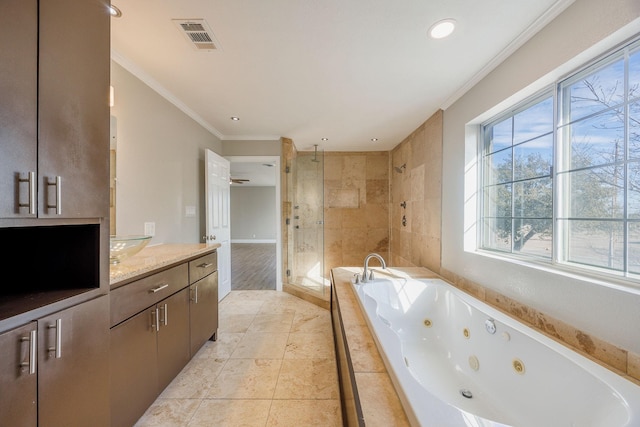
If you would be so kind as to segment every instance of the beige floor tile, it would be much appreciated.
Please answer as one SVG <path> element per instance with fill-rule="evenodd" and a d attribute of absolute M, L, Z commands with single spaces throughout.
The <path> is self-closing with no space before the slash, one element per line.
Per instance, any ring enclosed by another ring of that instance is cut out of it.
<path fill-rule="evenodd" d="M 266 426 L 315 427 L 337 427 L 342 426 L 340 405 L 339 400 L 273 400 Z"/>
<path fill-rule="evenodd" d="M 332 335 L 329 333 L 290 333 L 286 346 L 284 357 L 286 359 L 314 359 L 318 358 L 331 359 L 335 360 Z"/>
<path fill-rule="evenodd" d="M 188 425 L 190 427 L 247 427 L 264 426 L 266 422 L 271 404 L 271 400 L 224 400 L 204 399 Z"/>
<path fill-rule="evenodd" d="M 287 333 L 290 331 L 295 312 L 283 312 L 285 313 L 267 314 L 257 314 L 254 318 L 251 324 L 247 330 L 247 332 L 260 332 L 283 333 Z"/>
<path fill-rule="evenodd" d="M 175 379 L 165 388 L 160 397 L 165 398 L 204 398 L 215 379 L 222 370 L 228 359 L 193 358 Z"/>
<path fill-rule="evenodd" d="M 339 395 L 337 374 L 335 360 L 331 359 L 284 359 L 282 365 L 275 390 L 274 399 L 338 399 Z"/>
<path fill-rule="evenodd" d="M 240 299 L 235 299 L 231 301 L 225 301 L 226 297 L 219 305 L 219 318 L 222 319 L 224 315 L 233 314 L 256 314 L 260 309 L 264 303 L 264 301 L 251 299 L 244 300 Z"/>
<path fill-rule="evenodd" d="M 194 359 L 203 358 L 229 358 L 241 340 L 244 334 L 243 333 L 223 332 L 219 332 L 216 341 L 207 341 L 194 356 Z"/>
<path fill-rule="evenodd" d="M 229 359 L 227 363 L 209 389 L 207 396 L 209 398 L 244 399 L 271 399 L 273 396 L 282 362 L 281 360 L 273 359 Z"/>
<path fill-rule="evenodd" d="M 135 427 L 180 427 L 186 425 L 196 411 L 201 401 L 200 399 L 166 399 L 158 398 L 147 410 L 145 413 L 135 425 Z"/>
<path fill-rule="evenodd" d="M 293 320 L 291 331 L 293 333 L 297 332 L 310 333 L 331 333 L 331 316 L 329 311 L 323 310 L 324 311 L 306 312 L 297 311 Z"/>
<path fill-rule="evenodd" d="M 230 357 L 233 358 L 253 358 L 282 359 L 287 345 L 288 333 L 254 333 L 246 332 L 243 337 Z"/>
<path fill-rule="evenodd" d="M 251 324 L 256 314 L 220 314 L 219 327 L 219 332 L 222 333 L 226 332 L 235 333 L 245 333 Z"/>

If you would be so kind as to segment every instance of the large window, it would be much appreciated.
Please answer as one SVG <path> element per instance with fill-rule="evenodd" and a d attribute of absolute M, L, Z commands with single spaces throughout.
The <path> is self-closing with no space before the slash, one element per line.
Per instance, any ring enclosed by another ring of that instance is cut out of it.
<path fill-rule="evenodd" d="M 533 258 L 553 263 L 567 264 L 627 276 L 640 275 L 640 41 L 630 44 L 558 83 L 553 87 L 482 125 L 481 170 L 480 248 L 511 256 Z"/>

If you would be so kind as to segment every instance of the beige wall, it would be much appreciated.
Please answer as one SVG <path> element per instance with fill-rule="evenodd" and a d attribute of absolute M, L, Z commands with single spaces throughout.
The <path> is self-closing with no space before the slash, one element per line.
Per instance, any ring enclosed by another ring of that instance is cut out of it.
<path fill-rule="evenodd" d="M 339 266 L 363 266 L 364 258 L 371 252 L 379 253 L 388 262 L 389 255 L 389 152 L 324 152 L 324 181 L 325 271 L 327 275 L 331 268 Z"/>
<path fill-rule="evenodd" d="M 150 244 L 170 242 L 198 243 L 205 233 L 204 180 L 204 159 L 205 147 L 221 154 L 222 145 L 219 139 L 178 108 L 113 60 L 111 66 L 111 83 L 115 91 L 115 104 L 110 113 L 117 119 L 116 190 L 116 221 L 118 234 L 143 234 L 145 222 L 155 222 L 156 234 Z M 186 215 L 186 206 L 195 206 L 196 216 Z"/>
<path fill-rule="evenodd" d="M 391 151 L 391 244 L 391 264 L 395 266 L 414 266 L 425 267 L 435 272 L 440 272 L 441 250 L 441 213 L 442 193 L 441 188 L 442 166 L 442 133 L 443 111 L 438 111 Z M 394 169 L 406 164 L 401 173 Z"/>

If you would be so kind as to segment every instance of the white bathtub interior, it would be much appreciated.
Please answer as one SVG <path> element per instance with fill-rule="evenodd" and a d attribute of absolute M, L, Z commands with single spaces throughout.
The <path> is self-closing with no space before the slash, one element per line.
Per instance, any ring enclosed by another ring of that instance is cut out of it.
<path fill-rule="evenodd" d="M 410 420 L 416 425 L 441 427 L 450 426 L 485 427 L 514 426 L 523 427 L 554 426 L 607 427 L 640 425 L 640 387 L 499 311 L 439 279 L 411 279 L 398 272 L 394 277 L 379 278 L 365 284 L 352 284 L 359 301 L 367 315 L 367 320 Z"/>

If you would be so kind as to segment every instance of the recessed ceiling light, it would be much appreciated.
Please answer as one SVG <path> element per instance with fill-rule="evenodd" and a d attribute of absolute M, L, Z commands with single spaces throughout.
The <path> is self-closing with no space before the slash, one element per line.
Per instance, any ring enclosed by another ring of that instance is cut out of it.
<path fill-rule="evenodd" d="M 122 16 L 122 13 L 120 9 L 114 5 L 110 5 L 109 8 L 110 16 L 118 18 Z"/>
<path fill-rule="evenodd" d="M 377 142 L 378 140 L 378 138 L 371 138 L 371 142 Z"/>
<path fill-rule="evenodd" d="M 431 38 L 437 39 L 441 39 L 446 37 L 450 35 L 454 31 L 456 22 L 454 19 L 445 19 L 437 22 L 431 26 L 428 33 Z"/>
<path fill-rule="evenodd" d="M 328 141 L 328 138 L 324 137 L 320 139 L 323 141 Z"/>
<path fill-rule="evenodd" d="M 239 121 L 240 119 L 239 117 L 233 116 L 229 118 L 233 121 Z"/>

